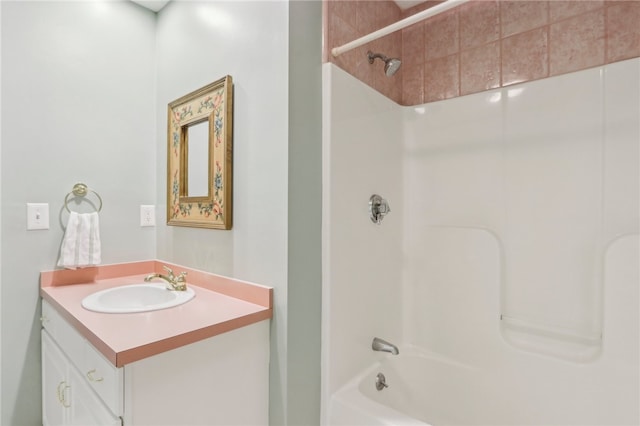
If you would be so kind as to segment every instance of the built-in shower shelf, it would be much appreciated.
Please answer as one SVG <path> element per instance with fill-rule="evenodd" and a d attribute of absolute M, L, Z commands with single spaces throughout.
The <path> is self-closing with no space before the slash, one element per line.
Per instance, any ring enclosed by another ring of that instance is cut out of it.
<path fill-rule="evenodd" d="M 507 326 L 522 332 L 534 334 L 550 338 L 576 343 L 589 346 L 600 346 L 602 342 L 602 333 L 593 333 L 583 332 L 563 327 L 552 326 L 528 320 L 520 319 L 502 314 L 500 318 L 503 324 Z"/>

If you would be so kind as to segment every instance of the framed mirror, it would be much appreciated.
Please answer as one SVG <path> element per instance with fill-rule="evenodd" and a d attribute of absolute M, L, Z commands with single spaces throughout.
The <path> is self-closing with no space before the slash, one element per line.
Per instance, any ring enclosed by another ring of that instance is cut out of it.
<path fill-rule="evenodd" d="M 232 167 L 233 87 L 231 75 L 225 77 L 169 103 L 168 107 L 167 196 L 167 224 L 172 225 L 224 229 L 232 229 Z"/>

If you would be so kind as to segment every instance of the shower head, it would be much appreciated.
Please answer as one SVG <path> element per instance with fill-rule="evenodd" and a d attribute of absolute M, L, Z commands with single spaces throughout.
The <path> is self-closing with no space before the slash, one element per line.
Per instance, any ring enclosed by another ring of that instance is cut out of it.
<path fill-rule="evenodd" d="M 401 65 L 401 60 L 397 58 L 389 58 L 384 55 L 378 53 L 374 53 L 368 50 L 367 54 L 369 63 L 373 65 L 375 58 L 379 58 L 385 62 L 385 66 L 384 71 L 385 71 L 385 75 L 389 77 L 393 75 L 397 72 Z"/>

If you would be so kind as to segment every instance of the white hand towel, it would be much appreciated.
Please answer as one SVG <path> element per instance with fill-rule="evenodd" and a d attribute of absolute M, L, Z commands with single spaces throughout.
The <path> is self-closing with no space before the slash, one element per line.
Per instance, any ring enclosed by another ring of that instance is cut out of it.
<path fill-rule="evenodd" d="M 69 269 L 73 269 L 90 266 L 98 265 L 101 261 L 101 251 L 99 229 L 99 218 L 97 212 L 79 214 L 71 211 L 61 246 L 58 265 Z"/>

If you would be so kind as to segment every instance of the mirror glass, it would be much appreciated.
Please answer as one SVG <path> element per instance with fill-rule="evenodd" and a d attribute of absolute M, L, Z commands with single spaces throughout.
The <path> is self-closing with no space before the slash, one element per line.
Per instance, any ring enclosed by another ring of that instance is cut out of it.
<path fill-rule="evenodd" d="M 187 174 L 186 197 L 209 197 L 209 185 L 209 121 L 202 121 L 204 122 L 195 123 L 187 127 L 187 133 L 185 142 L 187 145 Z"/>

